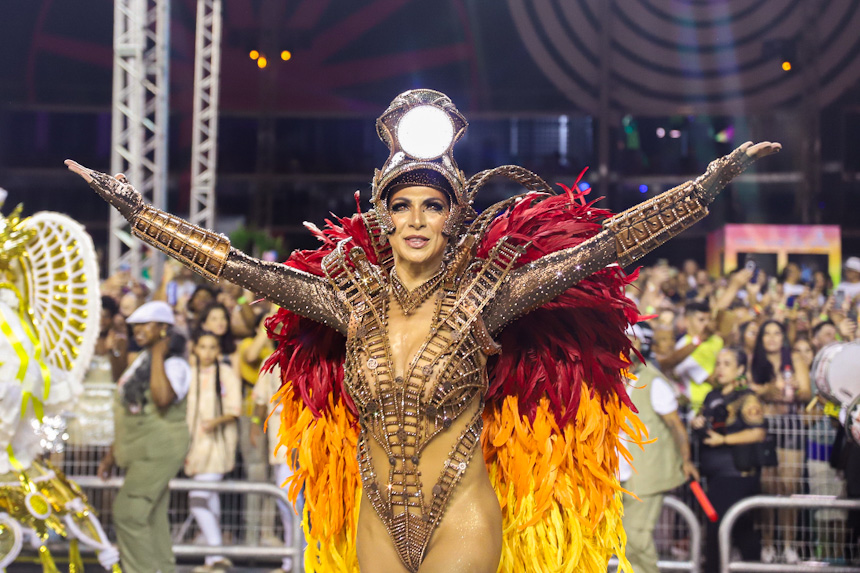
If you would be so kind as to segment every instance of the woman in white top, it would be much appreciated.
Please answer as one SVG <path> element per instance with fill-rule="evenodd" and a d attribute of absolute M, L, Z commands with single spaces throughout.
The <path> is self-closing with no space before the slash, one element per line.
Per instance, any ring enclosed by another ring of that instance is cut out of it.
<path fill-rule="evenodd" d="M 195 358 L 187 403 L 187 420 L 191 436 L 191 445 L 184 464 L 185 473 L 197 481 L 220 481 L 235 465 L 238 435 L 236 421 L 241 411 L 241 382 L 231 367 L 222 360 L 218 335 L 205 331 L 199 331 L 195 334 L 192 348 Z M 195 490 L 189 493 L 190 510 L 209 546 L 221 546 L 222 534 L 220 527 L 220 501 L 218 492 Z M 201 573 L 224 570 L 232 565 L 223 556 L 215 555 L 206 557 L 205 565 L 194 570 Z"/>

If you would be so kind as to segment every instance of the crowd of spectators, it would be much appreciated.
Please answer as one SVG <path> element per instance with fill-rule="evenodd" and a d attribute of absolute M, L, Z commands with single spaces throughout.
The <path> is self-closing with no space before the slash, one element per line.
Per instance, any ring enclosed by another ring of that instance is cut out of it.
<path fill-rule="evenodd" d="M 171 261 L 165 265 L 161 282 L 154 290 L 133 279 L 128 270 L 120 270 L 102 282 L 102 314 L 95 354 L 83 384 L 84 390 L 75 411 L 70 413 L 68 461 L 73 462 L 79 453 L 96 448 L 109 448 L 115 440 L 112 407 L 116 394 L 116 383 L 141 353 L 127 319 L 144 303 L 154 300 L 167 302 L 173 311 L 171 331 L 172 344 L 180 344 L 189 364 L 190 380 L 183 398 L 190 442 L 182 473 L 187 477 L 201 481 L 219 481 L 227 476 L 237 479 L 283 484 L 289 474 L 284 456 L 273 456 L 276 436 L 262 432 L 269 410 L 269 399 L 279 382 L 278 373 L 259 376 L 260 366 L 275 349 L 265 329 L 265 319 L 276 311 L 276 307 L 237 286 L 223 281 L 217 287 L 197 277 L 189 270 Z M 282 545 L 292 534 L 292 508 L 278 507 L 286 540 L 275 537 L 274 506 L 268 507 L 270 499 L 253 494 L 243 497 L 241 532 L 244 538 L 231 540 L 249 545 Z M 217 547 L 223 543 L 220 497 L 215 491 L 190 491 L 188 502 L 189 514 L 199 530 L 198 542 Z M 232 565 L 225 557 L 214 555 L 194 570 L 200 573 L 229 570 Z M 293 561 L 286 557 L 277 572 L 290 571 Z M 254 391 L 260 378 L 265 389 Z M 100 510 L 111 510 L 107 502 Z"/>
<path fill-rule="evenodd" d="M 778 276 L 769 276 L 754 263 L 715 278 L 690 259 L 677 268 L 664 261 L 642 270 L 627 292 L 648 319 L 638 327 L 645 357 L 675 389 L 683 413 L 691 425 L 692 454 L 715 506 L 724 509 L 741 498 L 758 493 L 773 495 L 813 494 L 860 497 L 856 467 L 857 448 L 846 439 L 838 418 L 839 410 L 818 394 L 810 373 L 817 353 L 830 343 L 854 341 L 857 336 L 857 313 L 860 302 L 860 257 L 849 257 L 842 268 L 842 280 L 835 288 L 826 272 L 789 262 Z M 837 561 L 856 559 L 857 540 L 860 530 L 856 514 L 830 510 L 815 510 L 809 528 L 799 526 L 805 518 L 795 510 L 759 511 L 754 524 L 738 523 L 736 545 L 746 561 L 752 546 L 764 563 L 822 559 Z M 718 570 L 715 551 L 709 553 L 707 570 Z M 716 545 L 716 527 L 709 542 Z"/>

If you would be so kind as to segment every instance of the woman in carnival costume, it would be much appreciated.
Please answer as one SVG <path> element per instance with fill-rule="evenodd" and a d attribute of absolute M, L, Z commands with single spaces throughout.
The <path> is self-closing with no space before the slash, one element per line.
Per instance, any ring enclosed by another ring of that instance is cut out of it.
<path fill-rule="evenodd" d="M 298 450 L 290 490 L 293 499 L 304 489 L 305 566 L 309 571 L 388 572 L 603 571 L 614 552 L 626 568 L 617 468 L 620 429 L 637 439 L 642 433 L 623 388 L 630 347 L 624 331 L 639 315 L 622 290 L 630 280 L 621 269 L 706 215 L 707 206 L 725 185 L 755 159 L 779 150 L 779 143 L 747 144 L 711 164 L 704 175 L 615 217 L 568 189 L 559 196 L 538 176 L 518 166 L 497 167 L 466 179 L 452 156 L 453 145 L 465 133 L 467 122 L 444 93 L 423 89 L 401 93 L 377 121 L 377 133 L 390 150 L 389 158 L 373 177 L 372 210 L 310 229 L 323 243 L 317 251 L 294 252 L 285 265 L 258 261 L 231 247 L 227 239 L 146 205 L 123 177 L 114 178 L 71 162 L 66 163 L 130 221 L 134 234 L 214 280 L 223 278 L 261 294 L 284 309 L 267 324 L 279 348 L 268 361 L 283 369 L 281 447 Z M 477 191 L 495 175 L 521 183 L 528 193 L 497 203 L 479 215 L 471 207 Z"/>
<path fill-rule="evenodd" d="M 48 423 L 47 416 L 55 417 L 70 407 L 81 390 L 81 382 L 92 356 L 98 332 L 98 320 L 101 303 L 97 281 L 98 271 L 92 241 L 81 226 L 64 215 L 44 211 L 22 220 L 20 204 L 8 217 L 0 216 L 0 383 L 0 571 L 16 559 L 27 536 L 38 549 L 44 571 L 50 573 L 58 571 L 46 544 L 50 531 L 71 540 L 70 571 L 83 571 L 78 541 L 96 549 L 101 566 L 118 571 L 118 553 L 110 543 L 82 492 L 58 470 L 41 458 L 59 426 Z M 0 189 L 0 207 L 5 200 L 6 192 Z"/>

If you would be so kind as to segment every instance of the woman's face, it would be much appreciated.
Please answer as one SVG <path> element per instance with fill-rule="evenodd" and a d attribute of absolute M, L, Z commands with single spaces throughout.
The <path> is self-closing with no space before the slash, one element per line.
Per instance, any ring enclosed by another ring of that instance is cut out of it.
<path fill-rule="evenodd" d="M 783 332 L 777 324 L 773 323 L 770 323 L 765 326 L 762 338 L 762 344 L 766 353 L 776 353 L 781 350 L 784 342 Z"/>
<path fill-rule="evenodd" d="M 816 271 L 813 276 L 813 289 L 822 290 L 826 285 L 825 276 L 822 271 Z"/>
<path fill-rule="evenodd" d="M 220 349 L 217 337 L 210 335 L 204 335 L 199 337 L 194 346 L 194 352 L 201 366 L 209 366 L 215 363 L 219 355 Z"/>
<path fill-rule="evenodd" d="M 738 380 L 745 370 L 745 365 L 738 364 L 736 354 L 730 350 L 724 349 L 718 355 L 714 372 L 717 383 L 721 386 L 725 386 L 733 383 Z"/>
<path fill-rule="evenodd" d="M 758 323 L 753 322 L 748 325 L 745 330 L 743 336 L 743 345 L 745 349 L 750 350 L 754 348 L 755 344 L 760 328 Z"/>
<path fill-rule="evenodd" d="M 801 276 L 801 269 L 797 264 L 793 263 L 789 263 L 786 268 L 786 282 L 793 283 L 797 283 Z"/>
<path fill-rule="evenodd" d="M 201 325 L 203 329 L 220 337 L 226 334 L 228 326 L 227 317 L 223 309 L 217 307 L 210 310 Z"/>
<path fill-rule="evenodd" d="M 389 203 L 389 209 L 395 230 L 389 237 L 396 264 L 405 263 L 421 266 L 427 266 L 431 271 L 441 266 L 448 239 L 441 232 L 449 214 L 448 197 L 437 189 L 421 186 L 415 186 L 401 189 L 392 194 Z"/>
<path fill-rule="evenodd" d="M 188 309 L 195 313 L 199 312 L 215 301 L 213 294 L 207 290 L 203 289 L 198 289 L 192 296 L 187 305 Z"/>
<path fill-rule="evenodd" d="M 162 338 L 162 332 L 166 331 L 166 326 L 162 324 L 154 322 L 146 323 L 132 325 L 132 331 L 135 341 L 140 347 L 145 349 L 150 347 Z"/>
<path fill-rule="evenodd" d="M 793 346 L 793 352 L 797 353 L 806 365 L 809 367 L 811 366 L 814 358 L 814 351 L 810 343 L 805 339 L 798 339 Z"/>
<path fill-rule="evenodd" d="M 121 314 L 126 318 L 130 316 L 140 305 L 138 297 L 132 293 L 126 293 L 120 300 L 119 306 Z"/>

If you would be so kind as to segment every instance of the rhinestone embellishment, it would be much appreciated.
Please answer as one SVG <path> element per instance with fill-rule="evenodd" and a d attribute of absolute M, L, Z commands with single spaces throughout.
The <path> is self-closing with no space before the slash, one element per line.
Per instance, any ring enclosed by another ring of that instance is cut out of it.
<path fill-rule="evenodd" d="M 367 360 L 367 365 L 368 369 L 373 370 L 375 370 L 378 366 L 378 360 L 372 357 Z"/>

